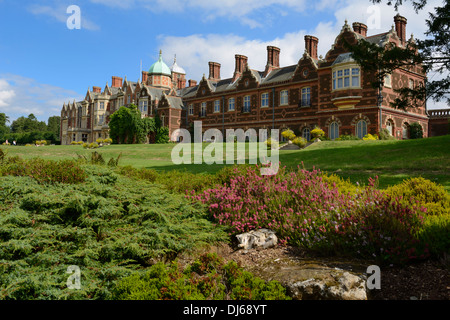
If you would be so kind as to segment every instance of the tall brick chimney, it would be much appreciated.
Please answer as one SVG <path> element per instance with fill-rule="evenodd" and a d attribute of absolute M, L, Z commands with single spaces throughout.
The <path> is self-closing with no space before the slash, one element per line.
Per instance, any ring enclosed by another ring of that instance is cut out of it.
<path fill-rule="evenodd" d="M 188 87 L 195 87 L 197 85 L 197 81 L 195 80 L 189 79 L 188 82 Z"/>
<path fill-rule="evenodd" d="M 97 93 L 101 93 L 101 87 L 95 86 L 93 86 L 93 92 Z"/>
<path fill-rule="evenodd" d="M 217 81 L 220 80 L 220 70 L 221 66 L 219 63 L 215 62 L 209 62 L 209 80 Z"/>
<path fill-rule="evenodd" d="M 185 88 L 186 86 L 186 81 L 184 77 L 180 77 L 182 78 L 178 78 L 177 81 L 177 88 L 180 89 Z"/>
<path fill-rule="evenodd" d="M 280 55 L 280 50 L 278 47 L 272 46 L 267 46 L 267 62 L 264 75 L 265 76 L 271 72 L 272 70 L 277 69 L 280 67 L 279 59 Z"/>
<path fill-rule="evenodd" d="M 145 85 L 147 83 L 148 79 L 148 72 L 146 71 L 142 71 L 142 81 Z"/>
<path fill-rule="evenodd" d="M 237 54 L 236 56 L 235 54 L 235 71 L 233 77 L 233 82 L 238 78 L 241 76 L 244 71 L 247 64 L 248 60 L 247 56 Z"/>
<path fill-rule="evenodd" d="M 398 14 L 394 17 L 395 27 L 395 28 L 397 35 L 404 44 L 406 41 L 406 29 L 407 19 L 404 17 Z"/>
<path fill-rule="evenodd" d="M 367 25 L 364 24 L 359 22 L 354 22 L 352 26 L 353 26 L 353 31 L 365 37 L 367 36 Z"/>
<path fill-rule="evenodd" d="M 305 38 L 305 48 L 309 55 L 314 59 L 318 59 L 318 38 L 310 35 L 305 35 L 304 40 Z"/>
<path fill-rule="evenodd" d="M 120 77 L 112 76 L 112 87 L 122 88 L 120 87 L 122 87 L 122 78 Z"/>

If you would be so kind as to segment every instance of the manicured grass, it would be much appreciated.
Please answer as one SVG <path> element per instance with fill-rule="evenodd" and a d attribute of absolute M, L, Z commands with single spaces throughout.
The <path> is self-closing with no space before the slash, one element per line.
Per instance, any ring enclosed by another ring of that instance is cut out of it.
<path fill-rule="evenodd" d="M 369 177 L 378 176 L 381 189 L 396 184 L 408 178 L 421 176 L 443 185 L 450 193 L 450 135 L 445 136 L 414 140 L 398 141 L 323 141 L 312 145 L 302 150 L 280 150 L 280 164 L 295 168 L 301 164 L 307 169 L 317 168 L 350 179 L 352 182 L 366 184 Z M 159 171 L 184 170 L 194 173 L 214 173 L 227 165 L 190 164 L 175 165 L 171 160 L 171 153 L 174 143 L 165 145 L 115 145 L 107 146 L 97 149 L 107 161 L 112 157 L 116 158 L 122 152 L 120 165 L 130 165 L 136 167 L 152 168 Z M 19 155 L 24 158 L 40 157 L 55 160 L 76 158 L 77 154 L 89 156 L 93 150 L 86 150 L 79 146 L 56 146 L 34 147 L 9 146 L 1 148 L 8 151 L 9 156 Z M 204 148 L 209 144 L 204 144 Z"/>
<path fill-rule="evenodd" d="M 414 140 L 398 141 L 325 141 L 314 144 L 300 151 L 293 150 L 280 152 L 280 160 L 282 164 L 291 167 L 303 162 L 305 169 L 319 168 L 330 173 L 334 173 L 345 178 L 349 178 L 353 182 L 366 183 L 369 177 L 379 176 L 380 187 L 384 188 L 390 185 L 395 185 L 408 178 L 420 176 L 443 185 L 450 193 L 450 135 L 445 136 Z"/>

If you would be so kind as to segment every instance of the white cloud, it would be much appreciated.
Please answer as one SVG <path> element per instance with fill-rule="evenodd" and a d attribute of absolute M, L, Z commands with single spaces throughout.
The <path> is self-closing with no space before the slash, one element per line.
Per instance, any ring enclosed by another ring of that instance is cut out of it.
<path fill-rule="evenodd" d="M 208 62 L 211 61 L 221 63 L 221 76 L 223 79 L 232 77 L 234 71 L 235 61 L 234 54 L 241 54 L 247 56 L 250 68 L 258 70 L 264 70 L 266 64 L 267 54 L 267 45 L 273 45 L 281 48 L 280 63 L 283 65 L 291 65 L 297 63 L 303 52 L 302 47 L 304 47 L 298 39 L 302 39 L 305 33 L 303 30 L 298 32 L 286 34 L 282 38 L 278 38 L 268 42 L 260 40 L 248 40 L 242 37 L 235 35 L 220 35 L 216 34 L 202 35 L 193 35 L 185 37 L 160 37 L 164 60 L 168 62 L 172 60 L 173 54 L 177 54 L 177 64 L 181 66 L 186 70 L 188 79 L 193 79 L 200 80 L 204 73 L 207 78 L 209 71 Z"/>
<path fill-rule="evenodd" d="M 50 115 L 59 115 L 63 104 L 76 99 L 77 101 L 81 100 L 80 95 L 74 91 L 51 85 L 40 83 L 33 79 L 11 74 L 0 74 L 0 112 L 6 113 L 13 120 L 21 116 L 26 116 L 33 112 L 41 121 L 46 121 Z"/>
<path fill-rule="evenodd" d="M 14 98 L 15 94 L 14 90 L 11 89 L 11 87 L 7 81 L 3 79 L 0 79 L 0 108 L 3 108 L 9 106 L 11 100 Z"/>
<path fill-rule="evenodd" d="M 37 15 L 41 15 L 48 16 L 60 22 L 65 23 L 70 16 L 67 12 L 67 6 L 59 4 L 57 6 L 35 5 L 31 5 L 28 9 L 32 14 Z M 98 25 L 88 19 L 83 12 L 81 7 L 81 28 L 92 31 L 96 31 L 100 29 Z"/>
<path fill-rule="evenodd" d="M 187 73 L 187 78 L 191 79 L 200 80 L 204 73 L 207 78 L 209 71 L 208 62 L 213 61 L 221 64 L 221 78 L 223 79 L 232 77 L 235 66 L 235 54 L 241 54 L 247 56 L 250 68 L 257 70 L 263 71 L 267 62 L 267 46 L 272 45 L 280 48 L 280 67 L 296 64 L 302 56 L 305 50 L 304 39 L 304 35 L 313 35 L 319 38 L 319 54 L 324 56 L 331 47 L 340 29 L 336 23 L 329 21 L 319 23 L 314 29 L 308 30 L 299 30 L 288 33 L 269 41 L 257 40 L 259 39 L 250 40 L 243 37 L 232 34 L 225 35 L 219 34 L 211 34 L 205 35 L 197 34 L 184 37 L 168 36 L 161 35 L 159 39 L 163 54 L 164 60 L 169 64 L 172 60 L 173 55 L 177 53 L 177 64 L 183 67 Z"/>

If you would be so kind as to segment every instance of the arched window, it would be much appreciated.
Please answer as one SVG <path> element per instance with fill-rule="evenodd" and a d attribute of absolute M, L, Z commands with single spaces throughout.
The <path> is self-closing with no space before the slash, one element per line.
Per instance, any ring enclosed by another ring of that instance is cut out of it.
<path fill-rule="evenodd" d="M 405 122 L 403 125 L 402 132 L 402 138 L 404 139 L 408 139 L 409 137 L 409 124 Z"/>
<path fill-rule="evenodd" d="M 386 124 L 386 128 L 390 135 L 393 136 L 393 124 L 392 120 L 388 120 Z"/>
<path fill-rule="evenodd" d="M 357 122 L 356 129 L 356 134 L 359 139 L 362 139 L 366 134 L 367 136 L 367 122 L 364 120 L 360 120 Z"/>
<path fill-rule="evenodd" d="M 308 142 L 311 138 L 310 129 L 308 128 L 304 128 L 302 131 L 302 137 L 306 139 Z"/>
<path fill-rule="evenodd" d="M 329 127 L 329 138 L 332 140 L 334 140 L 339 137 L 339 124 L 336 122 L 332 122 Z"/>

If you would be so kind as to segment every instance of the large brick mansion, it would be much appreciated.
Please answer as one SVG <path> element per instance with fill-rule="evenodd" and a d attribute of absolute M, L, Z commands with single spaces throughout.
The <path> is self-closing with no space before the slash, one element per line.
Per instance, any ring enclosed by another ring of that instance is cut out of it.
<path fill-rule="evenodd" d="M 202 121 L 203 131 L 214 127 L 223 131 L 230 128 L 255 129 L 289 129 L 309 139 L 311 130 L 316 126 L 322 128 L 331 140 L 346 134 L 362 137 L 368 133 L 377 133 L 384 127 L 397 139 L 408 138 L 408 125 L 418 121 L 427 137 L 429 121 L 425 105 L 405 111 L 391 108 L 389 103 L 397 97 L 394 89 L 408 86 L 413 87 L 423 84 L 426 77 L 419 66 L 396 70 L 385 78 L 384 85 L 381 89 L 382 101 L 378 99 L 380 92 L 371 85 L 374 75 L 361 69 L 344 47 L 344 39 L 351 43 L 361 39 L 383 46 L 392 43 L 398 46 L 405 46 L 409 40 L 406 35 L 407 20 L 398 14 L 394 18 L 394 26 L 388 32 L 367 36 L 367 26 L 356 21 L 351 28 L 346 21 L 335 41 L 324 57 L 318 57 L 318 39 L 313 36 L 305 36 L 305 51 L 296 65 L 280 67 L 280 48 L 267 46 L 267 63 L 264 71 L 250 69 L 247 56 L 235 54 L 235 69 L 231 78 L 222 79 L 220 73 L 221 64 L 209 61 L 209 75 L 198 82 L 193 80 L 186 81 L 185 71 L 174 62 L 170 69 L 161 58 L 153 64 L 148 72 L 142 72 L 141 78 L 137 83 L 113 76 L 111 86 L 107 84 L 103 89 L 95 86 L 87 92 L 84 101 L 64 103 L 61 113 L 61 144 L 69 144 L 73 141 L 84 141 L 89 142 L 108 137 L 109 116 L 121 106 L 135 103 L 144 117 L 152 117 L 158 114 L 171 133 L 178 128 L 189 128 L 194 121 Z"/>

